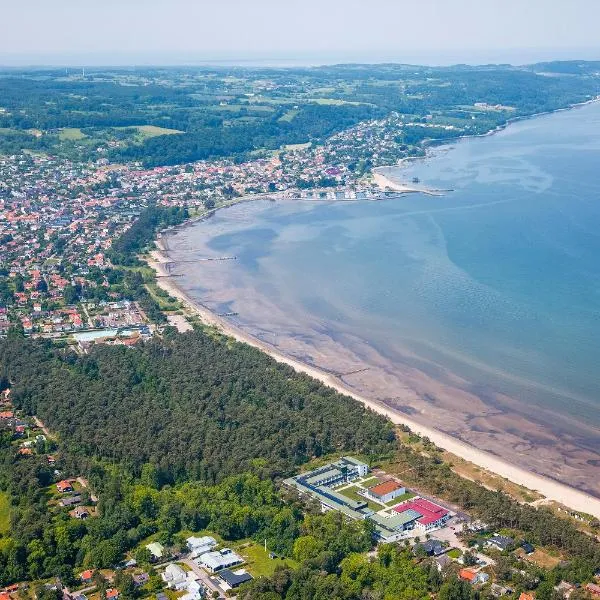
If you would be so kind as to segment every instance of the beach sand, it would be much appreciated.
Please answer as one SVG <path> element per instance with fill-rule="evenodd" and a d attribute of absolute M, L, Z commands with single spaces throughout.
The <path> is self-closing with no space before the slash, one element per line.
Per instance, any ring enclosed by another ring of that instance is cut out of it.
<path fill-rule="evenodd" d="M 397 373 L 391 373 L 374 351 L 367 362 L 371 367 L 369 371 L 349 376 L 339 376 L 357 365 L 357 357 L 348 346 L 323 338 L 316 345 L 312 339 L 303 340 L 303 331 L 292 332 L 293 336 L 284 336 L 260 327 L 250 332 L 217 315 L 206 306 L 195 300 L 176 285 L 176 279 L 161 277 L 156 281 L 169 294 L 179 299 L 206 324 L 216 327 L 224 334 L 262 350 L 276 360 L 311 376 L 334 389 L 359 401 L 368 408 L 387 417 L 395 424 L 405 425 L 447 451 L 512 482 L 538 492 L 546 498 L 571 508 L 600 518 L 600 499 L 560 482 L 575 474 L 576 469 L 561 457 L 570 452 L 578 464 L 590 459 L 581 450 L 563 440 L 560 449 L 555 448 L 557 442 L 543 427 L 518 415 L 509 415 L 507 410 L 496 410 L 484 405 L 480 398 L 467 392 L 457 396 L 451 373 L 444 373 L 441 381 L 426 377 L 421 371 L 404 365 Z M 539 475 L 497 455 L 503 448 L 517 456 L 531 451 L 520 434 L 510 433 L 518 430 L 525 431 L 537 445 L 532 455 L 532 469 L 549 462 L 556 467 L 553 474 L 557 480 Z M 153 251 L 147 263 L 160 275 L 169 274 L 165 264 L 169 260 L 159 239 L 159 251 Z M 413 408 L 419 399 L 414 390 L 430 390 L 443 405 L 437 407 L 435 402 L 418 412 Z M 451 436 L 430 425 L 444 422 L 444 429 L 457 433 Z M 277 319 L 277 312 L 262 308 L 269 321 Z M 383 392 L 394 385 L 398 393 L 392 399 Z M 465 422 L 463 405 L 469 403 L 471 417 Z M 511 406 L 512 398 L 499 398 L 505 408 Z M 314 365 L 336 365 L 329 372 Z M 498 432 L 497 440 L 489 434 L 490 429 Z M 485 450 L 459 439 L 458 435 Z M 452 422 L 452 408 L 455 407 L 455 422 Z M 426 415 L 426 424 L 419 419 Z"/>

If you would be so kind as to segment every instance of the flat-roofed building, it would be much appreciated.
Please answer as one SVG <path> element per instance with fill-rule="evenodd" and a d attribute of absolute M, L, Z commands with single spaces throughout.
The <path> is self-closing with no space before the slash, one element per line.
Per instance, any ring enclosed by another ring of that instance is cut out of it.
<path fill-rule="evenodd" d="M 241 564 L 245 561 L 238 555 L 230 549 L 225 548 L 219 551 L 213 551 L 202 554 L 197 560 L 198 564 L 213 573 L 215 573 Z"/>

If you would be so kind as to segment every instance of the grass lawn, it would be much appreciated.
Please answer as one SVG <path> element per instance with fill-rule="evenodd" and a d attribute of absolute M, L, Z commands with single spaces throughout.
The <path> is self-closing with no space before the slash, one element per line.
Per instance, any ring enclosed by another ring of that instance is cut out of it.
<path fill-rule="evenodd" d="M 87 137 L 79 128 L 64 128 L 60 130 L 59 137 L 60 141 L 75 141 L 83 139 Z"/>
<path fill-rule="evenodd" d="M 337 492 L 343 495 L 352 500 L 362 501 L 366 501 L 369 508 L 375 511 L 381 510 L 383 507 L 377 503 L 373 502 L 362 496 L 358 494 L 358 486 L 353 486 L 348 488 L 341 490 Z"/>
<path fill-rule="evenodd" d="M 277 566 L 286 564 L 291 567 L 295 568 L 298 566 L 295 560 L 278 558 L 270 560 L 268 552 L 265 552 L 264 547 L 254 542 L 248 542 L 247 545 L 243 544 L 235 550 L 247 561 L 247 568 L 253 577 L 272 576 Z"/>
<path fill-rule="evenodd" d="M 360 482 L 360 483 L 363 487 L 367 488 L 378 483 L 380 481 L 379 478 L 375 477 L 370 477 L 366 479 Z"/>
<path fill-rule="evenodd" d="M 0 492 L 0 534 L 7 534 L 10 529 L 10 502 L 8 494 L 5 492 Z"/>
<path fill-rule="evenodd" d="M 451 548 L 447 553 L 448 556 L 453 559 L 458 559 L 462 554 L 461 550 L 457 548 Z"/>
<path fill-rule="evenodd" d="M 394 499 L 385 504 L 388 506 L 394 506 L 415 497 L 415 494 L 410 492 L 406 492 L 405 494 L 398 496 Z"/>

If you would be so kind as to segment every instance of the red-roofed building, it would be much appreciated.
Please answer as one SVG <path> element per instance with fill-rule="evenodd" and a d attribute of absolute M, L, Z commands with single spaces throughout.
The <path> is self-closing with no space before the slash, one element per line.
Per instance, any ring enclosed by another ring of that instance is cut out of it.
<path fill-rule="evenodd" d="M 417 519 L 415 526 L 426 531 L 443 526 L 450 517 L 449 511 L 438 505 L 430 501 L 423 498 L 417 498 L 394 507 L 394 511 L 401 513 L 411 510 L 421 514 L 421 517 Z"/>
<path fill-rule="evenodd" d="M 119 591 L 114 588 L 110 588 L 106 590 L 106 596 L 107 600 L 114 600 L 118 599 L 119 595 Z"/>
<path fill-rule="evenodd" d="M 395 481 L 391 479 L 368 488 L 367 493 L 369 496 L 382 503 L 386 503 L 406 493 L 406 488 Z"/>
<path fill-rule="evenodd" d="M 600 597 L 600 585 L 599 585 L 592 583 L 588 583 L 585 587 L 586 591 L 590 592 L 593 596 L 595 596 Z"/>
<path fill-rule="evenodd" d="M 89 582 L 93 579 L 94 570 L 90 569 L 89 569 L 87 570 L 86 570 L 80 574 L 80 579 L 84 582 Z"/>
<path fill-rule="evenodd" d="M 459 571 L 459 578 L 472 584 L 475 580 L 477 575 L 475 571 L 468 569 L 464 568 Z"/>
<path fill-rule="evenodd" d="M 63 493 L 72 492 L 73 488 L 70 482 L 66 480 L 62 480 L 56 484 L 56 486 L 59 492 Z"/>

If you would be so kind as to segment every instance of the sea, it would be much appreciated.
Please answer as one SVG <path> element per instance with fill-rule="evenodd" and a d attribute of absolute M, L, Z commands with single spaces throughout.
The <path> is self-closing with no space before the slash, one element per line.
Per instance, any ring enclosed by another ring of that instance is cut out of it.
<path fill-rule="evenodd" d="M 387 169 L 386 175 L 402 183 L 417 178 L 424 187 L 449 190 L 439 197 L 416 193 L 379 201 L 255 201 L 219 211 L 211 218 L 183 229 L 169 239 L 170 257 L 182 261 L 176 283 L 199 301 L 255 335 L 334 373 L 337 354 L 346 369 L 369 367 L 375 355 L 379 370 L 420 373 L 429 380 L 443 379 L 445 395 L 452 385 L 469 393 L 450 404 L 454 421 L 464 413 L 465 424 L 484 403 L 503 413 L 502 423 L 484 426 L 497 437 L 516 435 L 509 423 L 527 421 L 518 432 L 520 438 L 535 437 L 548 449 L 549 440 L 567 438 L 574 469 L 600 468 L 600 402 L 600 103 L 593 104 L 513 123 L 494 135 L 465 139 L 433 150 L 427 158 Z M 444 429 L 443 412 L 433 410 L 436 395 L 413 383 L 405 384 L 412 389 L 412 415 L 427 417 L 418 399 L 428 402 L 438 426 Z M 554 456 L 546 474 L 560 478 L 563 472 Z M 236 256 L 236 261 L 194 261 L 208 256 Z M 402 392 L 377 390 L 389 399 Z M 502 455 L 502 443 L 487 448 Z M 361 384 L 368 386 L 368 371 L 361 374 Z M 576 480 L 579 487 L 593 470 Z M 290 338 L 299 341 L 296 353 Z M 473 443 L 485 446 L 479 437 Z"/>

